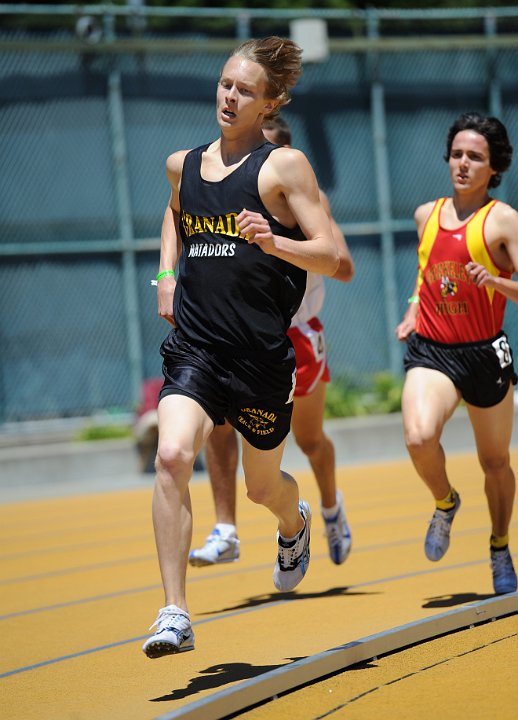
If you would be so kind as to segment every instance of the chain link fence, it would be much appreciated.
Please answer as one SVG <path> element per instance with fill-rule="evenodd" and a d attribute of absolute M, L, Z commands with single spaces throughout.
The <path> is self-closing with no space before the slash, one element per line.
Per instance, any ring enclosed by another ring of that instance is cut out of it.
<path fill-rule="evenodd" d="M 160 222 L 169 196 L 165 172 L 166 155 L 216 138 L 215 89 L 219 72 L 237 38 L 218 44 L 208 38 L 167 42 L 144 36 L 131 51 L 113 39 L 111 44 L 85 45 L 68 32 L 33 35 L 16 31 L 0 33 L 0 129 L 3 161 L 0 185 L 0 423 L 133 411 L 138 402 L 142 379 L 161 374 L 159 347 L 169 328 L 156 314 L 156 290 L 149 284 L 158 269 Z M 432 35 L 422 42 L 408 33 L 395 44 L 375 31 L 370 39 L 331 42 L 328 60 L 308 65 L 284 115 L 292 127 L 294 144 L 307 154 L 349 243 L 356 265 L 356 278 L 349 285 L 326 279 L 327 298 L 322 316 L 326 329 L 334 382 L 366 388 L 380 370 L 402 375 L 402 348 L 394 338 L 394 328 L 404 312 L 417 267 L 413 211 L 418 204 L 449 192 L 448 168 L 443 159 L 447 129 L 458 113 L 472 109 L 501 116 L 518 148 L 518 35 L 484 34 L 484 20 L 479 18 L 476 33 L 468 38 L 460 34 L 446 43 Z M 517 161 L 494 196 L 518 206 L 518 165 Z M 518 349 L 518 319 L 515 304 L 509 303 L 506 325 L 512 343 Z"/>

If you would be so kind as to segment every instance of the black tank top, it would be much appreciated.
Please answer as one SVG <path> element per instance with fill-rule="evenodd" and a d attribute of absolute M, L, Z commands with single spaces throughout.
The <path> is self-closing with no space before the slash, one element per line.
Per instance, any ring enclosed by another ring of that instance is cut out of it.
<path fill-rule="evenodd" d="M 273 234 L 300 240 L 305 239 L 299 227 L 289 229 L 280 224 L 268 213 L 259 196 L 258 175 L 261 167 L 276 145 L 267 142 L 254 151 L 236 170 L 219 182 L 202 180 L 200 171 L 202 154 L 210 144 L 193 149 L 185 156 L 180 189 L 180 230 L 182 245 L 179 267 L 179 277 L 174 296 L 174 315 L 180 335 L 193 344 L 244 357 L 283 355 L 289 342 L 285 336 L 292 317 L 300 305 L 306 287 L 306 272 L 287 262 L 264 252 L 257 246 L 239 237 L 235 218 L 243 208 L 259 212 L 269 221 Z"/>

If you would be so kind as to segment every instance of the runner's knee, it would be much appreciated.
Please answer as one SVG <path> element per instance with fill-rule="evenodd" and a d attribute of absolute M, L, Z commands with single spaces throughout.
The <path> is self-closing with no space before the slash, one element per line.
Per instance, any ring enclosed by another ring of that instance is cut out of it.
<path fill-rule="evenodd" d="M 194 450 L 190 448 L 187 449 L 182 447 L 177 443 L 165 441 L 159 441 L 156 463 L 156 467 L 157 471 L 165 471 L 172 475 L 188 470 L 192 470 L 194 464 L 195 456 Z"/>
<path fill-rule="evenodd" d="M 480 464 L 486 476 L 498 476 L 503 473 L 507 473 L 510 467 L 510 459 L 508 451 L 503 453 L 479 454 L 479 460 Z"/>
<path fill-rule="evenodd" d="M 414 427 L 412 428 L 407 428 L 405 435 L 405 440 L 406 446 L 410 454 L 424 454 L 438 445 L 439 441 L 439 435 L 431 430 L 428 430 L 424 428 Z"/>
<path fill-rule="evenodd" d="M 304 437 L 296 437 L 296 442 L 301 451 L 307 456 L 310 457 L 318 453 L 323 447 L 326 443 L 327 439 L 323 433 L 318 436 Z"/>
<path fill-rule="evenodd" d="M 273 496 L 273 494 L 270 487 L 260 484 L 247 489 L 247 497 L 254 503 L 268 507 Z"/>

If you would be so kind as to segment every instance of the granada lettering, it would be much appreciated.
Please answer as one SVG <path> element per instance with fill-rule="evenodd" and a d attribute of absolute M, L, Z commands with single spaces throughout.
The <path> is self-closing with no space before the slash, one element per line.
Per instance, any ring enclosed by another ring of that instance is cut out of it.
<path fill-rule="evenodd" d="M 206 232 L 224 235 L 231 237 L 239 237 L 239 229 L 236 221 L 237 213 L 233 212 L 222 215 L 208 217 L 193 215 L 182 210 L 181 216 L 181 220 L 186 237 Z"/>
<path fill-rule="evenodd" d="M 240 412 L 245 412 L 251 414 L 249 415 L 254 415 L 259 416 L 268 420 L 271 422 L 276 422 L 277 416 L 273 412 L 269 412 L 261 409 L 255 408 L 250 408 L 242 408 Z"/>

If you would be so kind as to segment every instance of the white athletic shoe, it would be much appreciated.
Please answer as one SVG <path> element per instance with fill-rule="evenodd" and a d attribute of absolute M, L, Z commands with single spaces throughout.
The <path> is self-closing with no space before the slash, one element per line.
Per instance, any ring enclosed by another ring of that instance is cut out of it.
<path fill-rule="evenodd" d="M 205 545 L 201 548 L 192 550 L 189 554 L 189 565 L 196 567 L 200 567 L 222 563 L 234 562 L 238 560 L 240 554 L 239 541 L 236 535 L 222 536 L 219 528 L 215 527 L 206 539 Z"/>
<path fill-rule="evenodd" d="M 295 539 L 287 541 L 277 532 L 278 552 L 277 560 L 274 568 L 273 579 L 274 584 L 277 589 L 284 592 L 293 590 L 306 574 L 310 559 L 310 544 L 311 510 L 308 503 L 304 501 L 299 501 L 299 510 L 305 524 Z"/>
<path fill-rule="evenodd" d="M 151 629 L 156 624 L 157 630 L 151 637 L 147 639 L 142 648 L 144 652 L 148 657 L 153 659 L 166 655 L 179 653 L 187 651 L 194 650 L 194 635 L 188 613 L 174 605 L 169 605 L 160 609 L 157 618 L 150 628 Z"/>
<path fill-rule="evenodd" d="M 343 505 L 343 501 L 341 493 L 337 491 L 336 495 L 338 506 L 338 510 L 335 516 L 328 518 L 322 513 L 327 537 L 330 559 L 337 565 L 341 564 L 345 561 L 349 554 L 351 549 L 352 541 L 350 529 L 347 522 Z"/>

